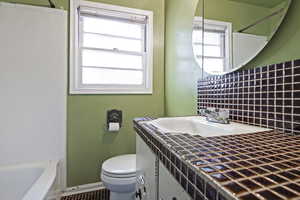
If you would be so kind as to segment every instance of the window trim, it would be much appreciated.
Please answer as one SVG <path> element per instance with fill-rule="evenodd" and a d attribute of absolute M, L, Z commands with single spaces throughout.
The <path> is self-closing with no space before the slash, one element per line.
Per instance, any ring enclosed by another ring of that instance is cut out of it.
<path fill-rule="evenodd" d="M 69 71 L 69 93 L 72 94 L 153 94 L 153 28 L 153 13 L 152 11 L 130 8 L 126 7 L 87 1 L 81 0 L 70 0 L 70 42 L 69 46 L 70 50 Z M 81 6 L 89 7 L 97 9 L 103 9 L 115 11 L 120 12 L 126 12 L 134 15 L 134 14 L 147 16 L 148 20 L 146 32 L 147 36 L 146 47 L 147 57 L 146 64 L 146 68 L 143 74 L 144 80 L 144 84 L 136 86 L 134 85 L 121 85 L 119 88 L 115 85 L 109 85 L 105 86 L 101 85 L 85 85 L 81 84 L 81 79 L 80 75 L 81 73 L 79 59 L 80 53 L 79 36 L 78 38 L 79 29 L 78 8 Z"/>
<path fill-rule="evenodd" d="M 232 48 L 232 23 L 230 22 L 221 21 L 217 20 L 204 19 L 204 24 L 208 24 L 217 26 L 221 26 L 226 27 L 226 35 L 228 35 L 228 37 L 225 37 L 225 44 L 228 44 L 226 45 L 225 46 L 225 56 L 227 53 L 228 57 L 228 58 L 224 64 L 225 64 L 224 69 L 224 73 L 227 71 L 231 71 L 232 63 L 233 63 Z M 203 17 L 194 17 L 193 28 L 194 31 L 194 26 L 197 25 L 202 24 Z M 205 25 L 204 26 L 205 28 Z M 195 54 L 194 55 L 195 57 Z M 226 56 L 225 57 L 226 59 Z"/>

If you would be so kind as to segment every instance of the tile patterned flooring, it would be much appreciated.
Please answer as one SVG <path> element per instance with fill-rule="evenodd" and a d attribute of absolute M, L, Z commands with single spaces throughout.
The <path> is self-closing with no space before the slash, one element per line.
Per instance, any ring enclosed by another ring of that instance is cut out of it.
<path fill-rule="evenodd" d="M 66 196 L 61 198 L 61 200 L 109 200 L 109 191 L 106 189 L 102 189 L 100 190 L 88 192 L 77 194 Z"/>

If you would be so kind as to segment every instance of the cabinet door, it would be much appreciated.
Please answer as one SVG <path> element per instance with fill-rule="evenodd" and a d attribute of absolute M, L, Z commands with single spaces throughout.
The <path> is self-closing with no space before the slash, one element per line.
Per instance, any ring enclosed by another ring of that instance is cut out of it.
<path fill-rule="evenodd" d="M 159 200 L 191 200 L 190 196 L 186 193 L 186 192 L 176 180 L 169 172 L 165 167 L 163 164 L 159 163 Z"/>
<path fill-rule="evenodd" d="M 137 170 L 139 171 L 138 176 L 143 176 L 144 186 L 140 185 L 138 183 L 137 186 L 137 190 L 141 190 L 143 194 L 142 193 L 142 198 L 138 197 L 137 200 L 157 200 L 157 187 L 158 177 L 156 172 L 157 170 L 156 169 L 158 165 L 158 160 L 156 156 L 147 145 L 140 137 L 141 136 L 137 135 L 136 138 Z M 144 187 L 145 186 L 146 191 L 144 191 Z"/>

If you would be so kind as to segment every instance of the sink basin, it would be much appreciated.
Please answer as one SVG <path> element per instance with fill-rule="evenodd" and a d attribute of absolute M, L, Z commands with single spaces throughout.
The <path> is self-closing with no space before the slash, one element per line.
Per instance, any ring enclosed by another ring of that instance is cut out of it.
<path fill-rule="evenodd" d="M 197 116 L 193 116 L 189 117 L 185 117 L 163 118 L 159 118 L 151 121 L 145 122 L 152 125 L 156 127 L 162 131 L 168 133 L 178 134 L 187 133 L 193 135 L 199 135 L 203 137 L 223 136 L 226 135 L 242 134 L 260 132 L 271 130 L 271 129 L 264 128 L 232 122 L 229 124 L 220 124 L 206 121 L 205 117 Z"/>

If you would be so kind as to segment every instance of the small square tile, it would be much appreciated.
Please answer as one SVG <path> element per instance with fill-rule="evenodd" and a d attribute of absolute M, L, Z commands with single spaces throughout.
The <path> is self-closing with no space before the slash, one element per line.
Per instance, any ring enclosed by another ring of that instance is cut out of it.
<path fill-rule="evenodd" d="M 247 169 L 242 169 L 237 171 L 239 172 L 239 173 L 247 177 L 250 177 L 255 175 L 256 174 L 251 171 Z"/>
<path fill-rule="evenodd" d="M 216 170 L 210 167 L 200 167 L 201 170 L 205 172 L 210 173 L 217 171 Z"/>
<path fill-rule="evenodd" d="M 258 183 L 262 185 L 268 187 L 266 186 L 270 186 L 276 184 L 272 182 L 265 178 L 261 177 L 258 177 L 253 179 L 254 180 Z"/>
<path fill-rule="evenodd" d="M 225 182 L 230 180 L 228 177 L 220 173 L 217 173 L 213 174 L 210 176 L 219 182 Z"/>
<path fill-rule="evenodd" d="M 188 183 L 188 193 L 193 199 L 195 195 L 195 190 L 194 186 L 190 183 Z"/>
<path fill-rule="evenodd" d="M 293 191 L 300 193 L 300 185 L 298 184 L 292 183 L 290 183 L 286 185 L 285 186 Z"/>
<path fill-rule="evenodd" d="M 270 191 L 266 190 L 262 191 L 257 193 L 266 200 L 283 200 L 283 199 L 279 197 L 279 196 Z"/>
<path fill-rule="evenodd" d="M 300 59 L 296 60 L 294 60 L 294 66 L 300 66 Z"/>
<path fill-rule="evenodd" d="M 249 188 L 251 190 L 255 190 L 261 188 L 259 185 L 252 181 L 247 179 L 247 180 L 240 181 L 241 184 L 247 188 Z"/>
<path fill-rule="evenodd" d="M 204 193 L 205 182 L 204 182 L 203 178 L 198 175 L 196 175 L 196 186 L 200 192 Z"/>
<path fill-rule="evenodd" d="M 205 200 L 205 196 L 204 198 L 203 193 L 201 193 L 201 192 L 196 190 L 195 196 L 195 200 Z"/>
<path fill-rule="evenodd" d="M 278 176 L 274 174 L 270 174 L 272 175 L 267 175 L 268 178 L 277 183 L 280 184 L 287 182 L 288 182 L 288 180 Z"/>
<path fill-rule="evenodd" d="M 259 200 L 259 198 L 252 194 L 246 194 L 248 195 L 241 196 L 240 199 L 243 200 Z"/>
<path fill-rule="evenodd" d="M 225 197 L 224 197 L 219 191 L 218 196 L 218 200 L 229 200 Z"/>
<path fill-rule="evenodd" d="M 230 191 L 235 194 L 240 194 L 247 191 L 246 190 L 246 189 L 240 185 L 236 183 L 232 182 L 233 183 L 230 183 L 226 185 L 223 186 Z"/>
<path fill-rule="evenodd" d="M 207 183 L 206 186 L 206 197 L 210 200 L 216 200 L 217 198 L 217 191 L 214 187 Z"/>
<path fill-rule="evenodd" d="M 287 197 L 285 198 L 291 199 L 297 197 L 297 193 L 296 195 L 295 193 L 290 191 L 283 187 L 276 187 L 272 189 L 274 191 L 282 196 Z"/>
<path fill-rule="evenodd" d="M 238 173 L 234 171 L 230 171 L 225 173 L 225 174 L 227 174 L 225 175 L 233 179 L 239 179 L 244 177 Z"/>
<path fill-rule="evenodd" d="M 279 175 L 284 177 L 290 180 L 294 180 L 298 179 L 298 176 L 295 175 L 291 173 L 287 172 L 280 172 Z"/>
<path fill-rule="evenodd" d="M 187 186 L 187 178 L 186 180 L 185 176 L 181 175 L 180 182 L 181 186 L 186 190 Z"/>

